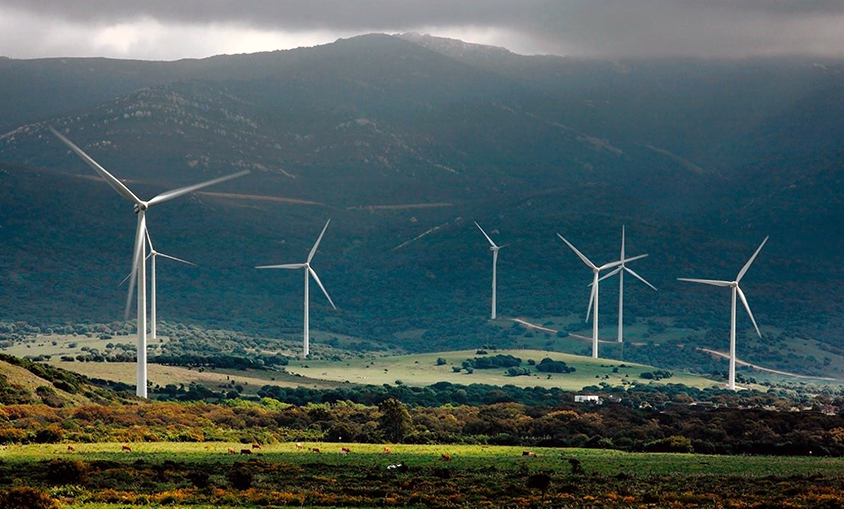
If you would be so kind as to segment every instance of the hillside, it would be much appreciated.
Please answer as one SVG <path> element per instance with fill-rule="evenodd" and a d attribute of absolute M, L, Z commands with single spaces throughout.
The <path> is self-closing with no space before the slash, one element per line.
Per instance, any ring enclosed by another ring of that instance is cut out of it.
<path fill-rule="evenodd" d="M 621 225 L 628 226 L 628 253 L 650 253 L 635 268 L 661 291 L 627 285 L 627 315 L 636 346 L 610 356 L 707 374 L 723 369 L 724 363 L 682 345 L 724 350 L 729 302 L 715 291 L 678 284 L 676 276 L 731 278 L 766 234 L 772 238 L 743 283 L 765 338 L 753 339 L 748 318 L 739 313 L 739 357 L 762 366 L 814 375 L 842 376 L 842 269 L 836 258 L 844 247 L 840 215 L 844 177 L 836 134 L 842 130 L 841 62 L 798 59 L 593 61 L 516 55 L 505 50 L 407 34 L 401 37 L 368 35 L 313 48 L 163 63 L 86 59 L 4 60 L 0 95 L 16 98 L 0 107 L 0 321 L 25 321 L 45 330 L 76 323 L 108 324 L 121 318 L 123 293 L 115 288 L 128 269 L 134 219 L 127 205 L 46 131 L 48 124 L 59 128 L 142 196 L 246 168 L 252 175 L 149 212 L 151 234 L 160 250 L 199 263 L 198 268 L 159 267 L 159 316 L 167 320 L 294 343 L 301 328 L 301 279 L 286 273 L 258 273 L 255 264 L 296 262 L 306 255 L 326 218 L 333 220 L 314 263 L 339 309 L 333 311 L 320 295 L 312 295 L 311 325 L 326 335 L 410 351 L 475 348 L 482 344 L 581 353 L 585 346 L 487 320 L 490 258 L 473 220 L 506 245 L 499 264 L 499 309 L 503 317 L 525 317 L 582 336 L 589 273 L 553 234 L 561 232 L 595 262 L 617 257 Z M 613 335 L 617 285 L 602 286 L 602 330 Z"/>
<path fill-rule="evenodd" d="M 85 377 L 70 371 L 29 361 L 5 354 L 0 354 L 0 405 L 42 403 L 55 408 L 70 406 L 97 404 L 106 404 L 117 401 L 124 401 L 114 391 L 94 385 Z"/>

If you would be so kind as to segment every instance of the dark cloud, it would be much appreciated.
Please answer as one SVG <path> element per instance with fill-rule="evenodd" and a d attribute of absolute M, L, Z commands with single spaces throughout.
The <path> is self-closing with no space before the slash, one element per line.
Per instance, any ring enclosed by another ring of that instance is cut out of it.
<path fill-rule="evenodd" d="M 154 0 L 136 1 L 114 0 L 0 0 L 0 7 L 45 22 L 105 26 L 149 19 L 162 25 L 185 26 L 227 25 L 261 30 L 294 33 L 320 31 L 346 34 L 371 31 L 444 30 L 453 35 L 462 28 L 471 31 L 494 31 L 501 40 L 485 41 L 527 52 L 612 56 L 680 55 L 717 56 L 800 54 L 844 56 L 844 1 L 840 0 L 242 0 Z M 0 40 L 0 53 L 4 52 L 4 43 Z"/>

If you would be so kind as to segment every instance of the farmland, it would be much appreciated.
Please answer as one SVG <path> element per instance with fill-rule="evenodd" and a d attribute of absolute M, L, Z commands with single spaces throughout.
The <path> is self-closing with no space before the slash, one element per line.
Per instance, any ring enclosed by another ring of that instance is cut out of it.
<path fill-rule="evenodd" d="M 304 444 L 301 450 L 292 443 L 262 445 L 260 450 L 238 443 L 133 443 L 131 452 L 121 451 L 121 443 L 74 444 L 76 451 L 68 452 L 66 444 L 11 446 L 3 449 L 0 467 L 0 484 L 5 490 L 21 479 L 73 507 L 120 507 L 124 504 L 168 504 L 230 506 L 256 505 L 337 506 L 456 506 L 544 504 L 550 506 L 591 507 L 633 507 L 643 503 L 677 507 L 715 507 L 742 500 L 749 506 L 780 505 L 787 500 L 797 508 L 839 503 L 844 495 L 844 459 L 637 453 L 569 448 L 531 448 L 537 457 L 524 456 L 525 448 L 495 446 L 346 444 L 321 442 Z M 250 449 L 248 458 L 228 451 Z M 348 455 L 337 454 L 343 445 L 351 447 Z M 407 469 L 387 469 L 402 463 Z M 53 473 L 64 472 L 62 482 Z"/>

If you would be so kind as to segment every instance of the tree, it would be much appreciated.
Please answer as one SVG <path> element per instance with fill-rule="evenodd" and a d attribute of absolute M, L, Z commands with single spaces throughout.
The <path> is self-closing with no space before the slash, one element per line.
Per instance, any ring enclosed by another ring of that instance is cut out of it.
<path fill-rule="evenodd" d="M 379 409 L 381 413 L 379 421 L 379 426 L 385 438 L 392 442 L 401 442 L 406 435 L 412 430 L 412 420 L 408 411 L 404 404 L 394 398 L 388 398 L 379 405 Z"/>

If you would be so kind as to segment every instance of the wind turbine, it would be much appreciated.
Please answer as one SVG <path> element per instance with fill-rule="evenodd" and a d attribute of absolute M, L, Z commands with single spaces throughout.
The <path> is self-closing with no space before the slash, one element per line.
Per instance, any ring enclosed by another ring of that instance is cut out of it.
<path fill-rule="evenodd" d="M 309 355 L 309 278 L 312 276 L 334 309 L 337 309 L 316 273 L 310 264 L 315 254 L 327 228 L 330 222 L 330 218 L 326 223 L 319 236 L 309 253 L 306 262 L 294 264 L 269 265 L 265 266 L 257 266 L 256 269 L 286 269 L 291 270 L 304 269 L 304 321 L 303 344 L 303 359 Z"/>
<path fill-rule="evenodd" d="M 623 226 L 622 235 L 622 239 L 620 255 L 619 259 L 623 261 L 620 266 L 616 267 L 613 271 L 599 278 L 599 282 L 619 274 L 619 302 L 618 325 L 618 333 L 617 342 L 620 343 L 623 341 L 623 313 L 624 291 L 624 272 L 628 272 L 655 291 L 658 291 L 655 287 L 627 266 L 625 262 L 625 229 Z"/>
<path fill-rule="evenodd" d="M 160 252 L 155 250 L 148 231 L 145 231 L 146 239 L 150 249 L 150 253 L 145 258 L 145 260 L 150 260 L 151 268 L 150 281 L 151 285 L 150 298 L 150 335 L 152 340 L 157 340 L 157 326 L 156 281 L 156 259 L 158 256 L 192 266 L 197 266 L 194 263 L 169 255 Z M 131 273 L 121 281 L 119 286 L 126 282 L 131 277 Z"/>
<path fill-rule="evenodd" d="M 631 261 L 646 257 L 646 254 L 630 258 L 608 263 L 600 266 L 597 266 L 586 257 L 561 235 L 557 233 L 558 237 L 566 243 L 571 249 L 593 272 L 593 278 L 592 287 L 589 304 L 586 317 L 587 322 L 594 304 L 593 327 L 593 337 L 592 358 L 598 358 L 598 336 L 599 294 L 599 275 L 600 271 L 615 267 Z"/>
<path fill-rule="evenodd" d="M 682 278 L 677 279 L 682 281 L 705 284 L 714 286 L 731 288 L 730 350 L 729 365 L 729 372 L 728 389 L 735 390 L 736 341 L 736 300 L 737 295 L 741 300 L 748 314 L 759 337 L 761 338 L 761 333 L 757 325 L 744 293 L 739 286 L 739 283 L 769 238 L 767 235 L 760 245 L 748 261 L 740 271 L 734 281 L 711 280 Z"/>
<path fill-rule="evenodd" d="M 491 309 L 491 319 L 495 320 L 497 315 L 496 310 L 497 289 L 496 291 L 497 272 L 496 271 L 498 255 L 499 250 L 506 246 L 497 246 L 476 221 L 475 223 L 477 227 L 478 227 L 490 244 L 490 250 L 493 254 L 492 271 L 492 286 Z"/>
<path fill-rule="evenodd" d="M 150 207 L 215 184 L 248 174 L 250 171 L 242 171 L 202 183 L 180 188 L 162 193 L 147 201 L 141 200 L 121 182 L 107 171 L 86 153 L 54 128 L 50 127 L 50 131 L 90 166 L 120 195 L 134 204 L 134 211 L 138 218 L 136 231 L 130 280 L 124 316 L 128 319 L 132 298 L 132 292 L 137 281 L 139 281 L 137 292 L 137 378 L 136 395 L 143 398 L 147 398 L 147 345 L 146 312 L 146 253 L 144 237 L 146 230 L 146 210 Z"/>

